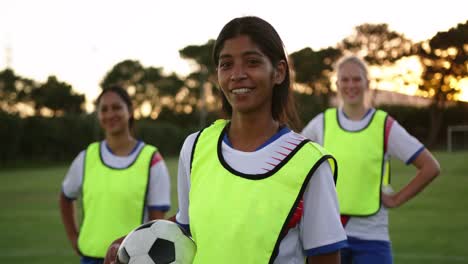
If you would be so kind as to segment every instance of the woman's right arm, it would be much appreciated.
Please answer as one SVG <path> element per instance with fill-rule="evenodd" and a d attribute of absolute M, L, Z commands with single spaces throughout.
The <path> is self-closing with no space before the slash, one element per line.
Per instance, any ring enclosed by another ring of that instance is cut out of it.
<path fill-rule="evenodd" d="M 75 211 L 75 206 L 74 201 L 66 197 L 63 192 L 60 195 L 59 202 L 61 214 L 62 221 L 64 225 L 67 236 L 72 245 L 74 251 L 80 256 L 77 243 L 78 239 L 78 230 L 76 222 Z"/>
<path fill-rule="evenodd" d="M 59 206 L 61 214 L 61 218 L 64 225 L 67 237 L 71 243 L 74 251 L 79 255 L 80 255 L 78 248 L 78 233 L 79 235 L 78 227 L 76 219 L 75 206 L 75 200 L 79 195 L 81 191 L 82 183 L 83 168 L 85 155 L 83 150 L 74 160 L 71 165 L 62 183 L 62 190 L 59 196 Z"/>
<path fill-rule="evenodd" d="M 336 251 L 331 253 L 314 256 L 310 256 L 308 257 L 308 261 L 307 263 L 326 264 L 341 264 L 340 251 Z"/>

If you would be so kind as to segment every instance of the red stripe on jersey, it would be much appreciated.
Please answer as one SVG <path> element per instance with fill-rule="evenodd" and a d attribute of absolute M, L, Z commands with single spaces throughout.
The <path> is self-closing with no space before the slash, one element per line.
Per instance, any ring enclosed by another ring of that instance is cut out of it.
<path fill-rule="evenodd" d="M 298 204 L 287 226 L 287 230 L 288 230 L 296 226 L 300 221 L 303 214 L 303 199 L 301 199 Z"/>
<path fill-rule="evenodd" d="M 270 157 L 273 159 L 281 162 L 283 159 L 278 158 L 274 157 Z"/>
<path fill-rule="evenodd" d="M 275 151 L 277 153 L 285 157 L 288 155 L 286 154 L 281 152 Z"/>
<path fill-rule="evenodd" d="M 388 116 L 386 120 L 385 128 L 384 139 L 384 153 L 388 152 L 387 151 L 387 148 L 389 136 L 391 128 L 395 120 L 390 116 Z"/>
<path fill-rule="evenodd" d="M 290 138 L 299 142 L 301 142 L 306 138 L 301 136 L 299 137 L 292 137 Z"/>
<path fill-rule="evenodd" d="M 155 165 L 162 160 L 163 160 L 163 159 L 159 152 L 154 154 L 152 159 L 151 162 L 151 167 Z"/>
<path fill-rule="evenodd" d="M 292 150 L 293 152 L 293 149 L 283 146 L 281 146 L 282 148 L 291 152 Z"/>
<path fill-rule="evenodd" d="M 346 215 L 340 215 L 340 219 L 343 227 L 345 227 L 349 220 L 350 220 L 350 216 Z"/>
<path fill-rule="evenodd" d="M 266 162 L 267 164 L 273 166 L 274 167 L 278 165 L 279 164 L 274 164 L 270 162 Z"/>

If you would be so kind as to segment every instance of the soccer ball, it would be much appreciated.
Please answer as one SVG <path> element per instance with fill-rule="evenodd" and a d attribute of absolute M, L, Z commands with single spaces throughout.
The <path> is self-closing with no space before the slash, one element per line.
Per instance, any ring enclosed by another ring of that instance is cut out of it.
<path fill-rule="evenodd" d="M 191 264 L 196 251 L 196 245 L 189 235 L 177 224 L 173 222 L 165 220 L 155 220 L 144 224 L 136 228 L 129 233 L 123 241 L 118 250 L 117 255 L 117 259 L 119 263 L 126 264 Z"/>

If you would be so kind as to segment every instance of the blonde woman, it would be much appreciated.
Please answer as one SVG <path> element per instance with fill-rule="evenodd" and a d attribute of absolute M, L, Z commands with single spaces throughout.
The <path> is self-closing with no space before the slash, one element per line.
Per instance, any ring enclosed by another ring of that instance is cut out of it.
<path fill-rule="evenodd" d="M 365 264 L 389 264 L 393 262 L 388 227 L 388 209 L 400 206 L 408 201 L 420 192 L 438 175 L 440 170 L 438 162 L 433 156 L 417 139 L 412 136 L 395 120 L 385 112 L 374 108 L 369 105 L 366 99 L 369 89 L 369 80 L 367 67 L 364 61 L 355 56 L 347 56 L 338 61 L 336 66 L 338 94 L 342 102 L 341 107 L 329 109 L 315 117 L 302 131 L 303 135 L 322 145 L 336 158 L 339 168 L 338 180 L 336 185 L 342 221 L 348 238 L 349 247 L 341 251 L 342 263 Z M 389 183 L 390 171 L 389 160 L 393 157 L 416 167 L 417 171 L 415 177 L 409 181 L 407 185 L 397 192 L 392 192 Z"/>

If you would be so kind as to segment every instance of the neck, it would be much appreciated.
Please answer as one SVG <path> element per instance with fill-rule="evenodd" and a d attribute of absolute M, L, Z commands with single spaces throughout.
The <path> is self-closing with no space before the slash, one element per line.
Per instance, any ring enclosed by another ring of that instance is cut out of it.
<path fill-rule="evenodd" d="M 135 146 L 137 142 L 130 134 L 128 134 L 122 133 L 124 134 L 112 135 L 107 135 L 106 137 L 106 141 L 108 146 L 115 155 L 120 156 L 127 156 L 132 151 Z"/>
<path fill-rule="evenodd" d="M 228 136 L 233 147 L 238 150 L 249 152 L 255 151 L 256 149 L 264 143 L 276 133 L 277 133 L 279 127 L 279 123 L 273 119 L 270 115 L 263 117 L 248 115 L 250 116 L 242 115 L 233 115 L 231 119 L 231 123 L 228 132 Z"/>
<path fill-rule="evenodd" d="M 369 108 L 364 105 L 365 104 L 353 105 L 346 105 L 346 103 L 343 107 L 343 110 L 347 117 L 351 120 L 358 121 L 356 120 L 361 120 L 367 112 Z"/>

